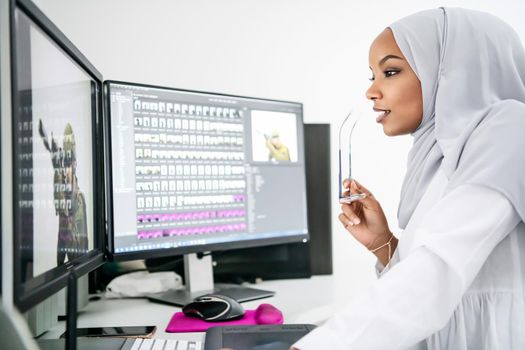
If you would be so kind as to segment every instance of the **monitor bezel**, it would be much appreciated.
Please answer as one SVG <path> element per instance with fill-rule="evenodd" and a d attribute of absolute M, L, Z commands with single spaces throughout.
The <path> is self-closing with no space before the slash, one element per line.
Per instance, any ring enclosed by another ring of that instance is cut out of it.
<path fill-rule="evenodd" d="M 133 252 L 115 253 L 114 248 L 113 201 L 112 185 L 113 181 L 112 177 L 111 126 L 110 93 L 110 85 L 115 84 L 167 90 L 185 93 L 207 94 L 219 97 L 234 98 L 239 98 L 271 102 L 291 104 L 297 105 L 301 110 L 300 121 L 304 125 L 303 110 L 303 103 L 297 102 L 221 93 L 184 89 L 155 85 L 114 80 L 105 80 L 103 85 L 104 107 L 106 125 L 104 129 L 105 131 L 106 159 L 107 203 L 108 227 L 106 240 L 108 259 L 115 261 L 123 261 L 141 259 L 156 258 L 193 253 L 219 251 L 242 248 L 249 248 L 299 242 L 308 242 L 309 236 L 307 217 L 305 217 L 307 228 L 307 232 L 302 235 L 298 235 L 282 237 L 276 237 L 268 239 L 258 239 L 233 242 L 226 242 L 184 247 L 164 248 L 152 250 L 145 250 Z M 304 192 L 306 197 L 306 175 L 304 170 L 303 175 L 305 185 Z M 305 164 L 305 156 L 303 151 L 301 160 L 304 169 Z M 304 133 L 302 136 L 303 150 L 304 148 Z M 306 212 L 306 202 L 304 211 Z"/>
<path fill-rule="evenodd" d="M 28 310 L 67 285 L 67 280 L 71 270 L 74 270 L 77 276 L 81 276 L 97 268 L 105 262 L 104 241 L 105 219 L 103 168 L 103 139 L 102 134 L 103 130 L 102 85 L 103 79 L 101 74 L 66 36 L 45 15 L 34 3 L 28 0 L 10 0 L 9 17 L 10 21 L 11 81 L 12 125 L 11 133 L 14 137 L 15 131 L 16 112 L 19 105 L 17 90 L 16 29 L 15 16 L 16 8 L 22 12 L 55 44 L 74 62 L 80 66 L 95 82 L 93 92 L 96 97 L 93 108 L 92 129 L 93 151 L 93 230 L 94 248 L 89 253 L 70 262 L 69 261 L 27 281 L 22 281 L 19 244 L 21 238 L 16 234 L 19 224 L 16 220 L 18 194 L 16 190 L 18 182 L 16 175 L 15 162 L 14 156 L 12 161 L 13 191 L 13 274 L 14 279 L 13 288 L 13 297 L 15 305 L 23 312 Z M 15 138 L 13 137 L 11 146 L 14 153 L 15 147 Z M 26 285 L 29 281 L 31 288 Z"/>

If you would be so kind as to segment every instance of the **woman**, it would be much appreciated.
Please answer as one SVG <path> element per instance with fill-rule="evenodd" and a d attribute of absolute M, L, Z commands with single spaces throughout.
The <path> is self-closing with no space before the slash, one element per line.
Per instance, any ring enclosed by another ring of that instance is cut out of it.
<path fill-rule="evenodd" d="M 368 197 L 352 204 L 343 204 L 339 220 L 355 238 L 378 257 L 378 280 L 368 292 L 294 345 L 298 349 L 525 349 L 525 307 L 524 296 L 525 266 L 522 255 L 525 250 L 525 54 L 517 34 L 499 19 L 485 13 L 455 8 L 424 11 L 402 19 L 383 31 L 372 44 L 369 55 L 372 83 L 366 94 L 379 114 L 377 118 L 387 136 L 412 134 L 414 142 L 408 157 L 408 167 L 402 190 L 398 213 L 399 225 L 404 230 L 399 241 L 391 232 L 379 202 L 366 188 L 353 180 L 344 182 L 351 193 L 364 192 Z"/>

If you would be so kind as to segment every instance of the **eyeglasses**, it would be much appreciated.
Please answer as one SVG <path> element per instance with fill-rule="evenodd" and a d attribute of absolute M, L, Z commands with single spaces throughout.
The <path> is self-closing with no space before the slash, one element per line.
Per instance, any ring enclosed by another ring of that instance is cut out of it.
<path fill-rule="evenodd" d="M 366 198 L 366 194 L 362 193 L 351 194 L 348 196 L 343 195 L 343 189 L 342 166 L 342 160 L 341 139 L 342 131 L 345 124 L 350 118 L 353 112 L 349 112 L 339 128 L 339 164 L 339 203 L 350 203 L 354 201 Z M 352 169 L 351 156 L 351 141 L 353 132 L 358 120 L 357 117 L 353 122 L 351 127 L 349 136 L 348 155 L 348 164 L 349 168 L 348 172 L 348 179 L 352 179 L 352 175 L 351 173 Z"/>

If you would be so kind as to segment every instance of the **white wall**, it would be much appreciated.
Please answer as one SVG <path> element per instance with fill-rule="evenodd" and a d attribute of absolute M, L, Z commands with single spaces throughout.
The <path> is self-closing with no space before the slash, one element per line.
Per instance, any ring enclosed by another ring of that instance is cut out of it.
<path fill-rule="evenodd" d="M 369 83 L 368 48 L 374 37 L 392 21 L 422 9 L 443 6 L 459 6 L 488 11 L 507 20 L 525 40 L 525 24 L 522 20 L 525 4 L 517 0 L 469 1 L 463 0 L 425 1 L 419 0 L 405 1 L 377 0 L 371 1 L 315 0 L 141 0 L 34 0 L 42 9 L 103 74 L 104 78 L 198 90 L 304 102 L 305 122 L 332 122 L 333 228 L 334 254 L 338 293 L 349 295 L 362 291 L 375 277 L 373 271 L 374 258 L 341 228 L 337 219 L 339 208 L 337 204 L 337 128 L 350 108 L 362 116 L 353 141 L 354 177 L 370 189 L 381 200 L 393 231 L 398 232 L 396 215 L 399 192 L 404 173 L 406 153 L 411 142 L 411 137 L 387 138 L 374 123 L 375 116 L 363 95 Z"/>

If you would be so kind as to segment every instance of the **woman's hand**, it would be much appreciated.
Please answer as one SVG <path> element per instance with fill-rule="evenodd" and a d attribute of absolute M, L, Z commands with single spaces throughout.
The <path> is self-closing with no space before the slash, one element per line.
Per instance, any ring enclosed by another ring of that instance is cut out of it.
<path fill-rule="evenodd" d="M 380 246 L 386 242 L 391 238 L 392 234 L 389 229 L 387 220 L 379 203 L 372 194 L 364 187 L 354 180 L 350 180 L 346 179 L 343 183 L 344 188 L 350 188 L 343 194 L 346 196 L 357 193 L 366 193 L 366 198 L 358 200 L 348 204 L 341 204 L 342 212 L 339 216 L 339 219 L 343 225 L 354 237 L 358 241 L 370 250 Z"/>

